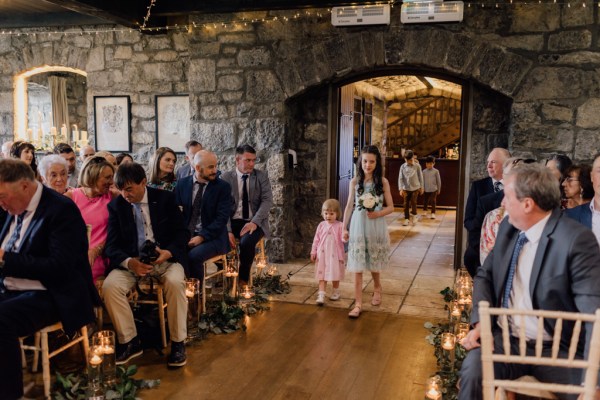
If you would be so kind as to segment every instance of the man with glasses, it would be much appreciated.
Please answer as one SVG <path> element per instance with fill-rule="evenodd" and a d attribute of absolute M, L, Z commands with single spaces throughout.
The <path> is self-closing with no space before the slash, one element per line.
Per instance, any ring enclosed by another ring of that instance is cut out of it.
<path fill-rule="evenodd" d="M 488 177 L 475 181 L 472 183 L 465 209 L 464 220 L 464 226 L 468 233 L 467 242 L 467 246 L 464 256 L 464 264 L 472 277 L 475 275 L 476 271 L 480 264 L 479 258 L 479 249 L 482 221 L 478 221 L 476 217 L 477 213 L 478 203 L 483 196 L 499 191 L 503 189 L 503 163 L 510 157 L 510 153 L 505 148 L 494 148 L 487 157 L 487 167 Z"/>
<path fill-rule="evenodd" d="M 236 148 L 236 169 L 222 174 L 222 179 L 231 185 L 234 202 L 231 219 L 229 238 L 231 246 L 235 247 L 236 238 L 240 240 L 240 267 L 239 276 L 240 288 L 249 281 L 250 270 L 255 256 L 255 247 L 262 237 L 268 237 L 270 233 L 268 219 L 270 210 L 273 203 L 271 186 L 267 173 L 263 171 L 255 169 L 257 158 L 255 149 L 249 145 L 245 144 Z"/>

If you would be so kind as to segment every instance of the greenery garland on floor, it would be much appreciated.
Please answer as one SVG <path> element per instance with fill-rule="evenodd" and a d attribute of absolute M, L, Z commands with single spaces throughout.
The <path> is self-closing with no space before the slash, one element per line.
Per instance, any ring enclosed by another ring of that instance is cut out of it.
<path fill-rule="evenodd" d="M 245 331 L 245 316 L 254 314 L 259 311 L 268 310 L 269 295 L 290 293 L 291 289 L 287 279 L 282 280 L 280 275 L 263 275 L 254 277 L 254 295 L 252 299 L 242 301 L 238 298 L 225 295 L 222 300 L 212 300 L 207 302 L 207 313 L 202 316 L 198 326 L 198 333 L 192 337 L 191 342 L 202 340 L 207 337 L 209 333 L 218 334 L 227 334 L 241 329 Z M 141 389 L 147 389 L 156 387 L 160 384 L 160 380 L 140 380 L 132 378 L 138 370 L 136 365 L 127 366 L 117 366 L 117 384 L 105 389 L 105 400 L 112 400 L 120 399 L 125 400 L 135 400 L 137 391 Z M 57 372 L 52 398 L 56 400 L 74 400 L 87 399 L 86 393 L 88 389 L 86 372 L 68 374 L 64 376 Z"/>
<path fill-rule="evenodd" d="M 434 354 L 436 358 L 438 370 L 434 375 L 440 376 L 441 384 L 442 398 L 445 400 L 456 400 L 458 397 L 458 390 L 457 385 L 459 378 L 459 372 L 463 361 L 467 354 L 467 350 L 457 342 L 453 350 L 444 350 L 442 347 L 442 334 L 446 332 L 453 332 L 453 325 L 449 322 L 434 324 L 430 322 L 426 322 L 423 326 L 431 332 L 426 336 L 426 340 L 435 347 Z M 450 311 L 449 303 L 450 304 L 457 299 L 457 293 L 452 289 L 447 287 L 440 292 L 446 303 L 445 310 Z M 470 313 L 462 309 L 460 318 L 458 322 L 469 322 L 470 318 Z"/>

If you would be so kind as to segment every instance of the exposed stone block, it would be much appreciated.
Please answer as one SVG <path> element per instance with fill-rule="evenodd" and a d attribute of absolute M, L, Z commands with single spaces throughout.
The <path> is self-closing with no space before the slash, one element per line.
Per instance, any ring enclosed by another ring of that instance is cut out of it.
<path fill-rule="evenodd" d="M 136 43 L 141 41 L 142 35 L 139 31 L 135 30 L 131 30 L 133 31 L 124 31 L 114 32 L 116 43 L 121 44 L 131 44 Z"/>
<path fill-rule="evenodd" d="M 562 99 L 577 98 L 583 94 L 582 82 L 583 76 L 580 70 L 572 68 L 563 68 L 539 67 L 531 70 L 524 80 L 515 97 L 518 101 L 531 100 L 541 100 Z"/>
<path fill-rule="evenodd" d="M 111 56 L 115 59 L 122 59 L 127 60 L 131 58 L 133 53 L 131 46 L 117 46 L 115 50 L 114 51 L 114 55 Z M 108 55 L 106 59 L 109 59 Z"/>
<path fill-rule="evenodd" d="M 212 151 L 224 151 L 233 149 L 235 145 L 235 131 L 234 124 L 230 123 L 222 123 L 203 122 L 199 123 L 192 123 L 191 128 L 193 133 L 193 137 L 197 139 L 203 146 L 203 147 Z"/>
<path fill-rule="evenodd" d="M 340 37 L 336 37 L 332 39 L 325 42 L 322 50 L 324 53 L 329 65 L 329 70 L 336 74 L 338 74 L 342 71 L 347 68 L 350 63 L 350 59 L 349 55 L 348 50 L 345 44 L 346 42 Z"/>
<path fill-rule="evenodd" d="M 528 73 L 531 68 L 533 63 L 529 60 L 516 54 L 507 53 L 493 81 L 491 82 L 491 86 L 503 93 L 511 96 L 520 84 L 524 76 Z"/>
<path fill-rule="evenodd" d="M 178 52 L 171 50 L 163 50 L 158 52 L 153 56 L 154 61 L 171 62 L 179 60 L 179 56 Z"/>
<path fill-rule="evenodd" d="M 240 101 L 243 97 L 244 93 L 243 91 L 231 91 L 229 92 L 224 92 L 222 93 L 222 97 L 223 101 L 229 103 L 236 102 Z"/>
<path fill-rule="evenodd" d="M 564 27 L 569 27 L 590 25 L 594 23 L 594 7 L 590 6 L 583 7 L 583 4 L 590 4 L 585 0 L 570 0 L 569 3 L 570 7 L 561 7 L 561 25 Z"/>
<path fill-rule="evenodd" d="M 542 104 L 542 114 L 545 119 L 550 121 L 571 122 L 573 117 L 573 110 L 567 107 L 550 104 Z"/>
<path fill-rule="evenodd" d="M 140 118 L 150 118 L 154 117 L 155 111 L 154 107 L 150 105 L 134 105 L 136 104 L 132 105 L 131 110 L 132 116 Z"/>
<path fill-rule="evenodd" d="M 592 33 L 588 30 L 578 30 L 574 31 L 563 31 L 549 36 L 548 43 L 548 49 L 551 51 L 559 51 L 583 49 L 591 48 L 592 40 Z"/>
<path fill-rule="evenodd" d="M 506 56 L 506 53 L 501 48 L 490 46 L 482 48 L 482 51 L 477 54 L 477 60 L 474 64 L 473 76 L 478 77 L 482 82 L 491 82 L 497 74 L 500 67 Z"/>
<path fill-rule="evenodd" d="M 572 126 L 565 124 L 560 126 L 548 125 L 533 125 L 528 128 L 518 132 L 512 132 L 512 149 L 521 150 L 537 149 L 541 151 L 550 151 L 567 152 L 572 150 L 575 137 L 575 133 Z"/>
<path fill-rule="evenodd" d="M 557 30 L 560 26 L 560 8 L 555 5 L 546 3 L 540 4 L 515 4 L 513 7 L 511 33 L 547 32 Z"/>
<path fill-rule="evenodd" d="M 250 71 L 246 73 L 246 97 L 248 101 L 265 102 L 272 102 L 284 100 L 283 92 L 275 74 L 271 71 Z"/>
<path fill-rule="evenodd" d="M 91 49 L 89 53 L 88 61 L 86 65 L 86 71 L 90 72 L 101 71 L 103 70 L 105 65 L 105 61 L 104 57 L 105 49 L 102 45 L 101 47 L 96 47 Z"/>
<path fill-rule="evenodd" d="M 600 131 L 596 130 L 586 130 L 578 132 L 575 143 L 574 157 L 576 160 L 592 162 L 594 158 L 598 153 L 598 144 L 600 141 Z"/>
<path fill-rule="evenodd" d="M 223 34 L 218 34 L 218 41 L 222 44 L 228 44 L 249 45 L 256 43 L 256 34 L 249 32 L 247 33 Z"/>
<path fill-rule="evenodd" d="M 265 47 L 258 47 L 251 49 L 247 50 L 241 49 L 238 54 L 237 58 L 237 62 L 240 67 L 247 67 L 266 66 L 271 64 L 271 54 L 269 50 Z"/>
<path fill-rule="evenodd" d="M 307 125 L 304 131 L 304 139 L 310 141 L 322 141 L 327 139 L 327 125 L 320 123 L 312 123 Z"/>
<path fill-rule="evenodd" d="M 181 65 L 177 63 L 147 63 L 142 66 L 145 81 L 146 80 L 151 81 L 177 81 L 182 79 L 183 74 L 183 70 Z"/>
<path fill-rule="evenodd" d="M 242 89 L 243 85 L 243 78 L 239 75 L 223 75 L 218 78 L 217 88 L 223 90 L 233 91 Z"/>
<path fill-rule="evenodd" d="M 285 177 L 286 168 L 288 155 L 279 153 L 275 154 L 268 158 L 266 168 L 270 180 L 273 187 L 275 182 L 283 181 Z M 283 185 L 278 185 L 281 193 L 284 189 Z M 280 201 L 274 204 L 278 204 L 282 205 L 284 201 Z"/>
<path fill-rule="evenodd" d="M 577 109 L 577 116 L 576 125 L 583 128 L 600 128 L 600 98 L 590 98 L 582 105 Z"/>
<path fill-rule="evenodd" d="M 172 47 L 171 41 L 169 37 L 151 36 L 144 36 L 143 38 L 144 46 L 146 50 L 156 50 L 171 49 Z"/>
<path fill-rule="evenodd" d="M 204 120 L 222 120 L 228 118 L 227 107 L 223 105 L 208 105 L 201 107 L 200 112 L 201 118 Z"/>
<path fill-rule="evenodd" d="M 201 92 L 214 91 L 216 87 L 216 75 L 215 77 L 216 66 L 214 60 L 208 59 L 191 59 L 189 63 L 188 74 L 187 74 L 190 90 L 196 92 Z"/>

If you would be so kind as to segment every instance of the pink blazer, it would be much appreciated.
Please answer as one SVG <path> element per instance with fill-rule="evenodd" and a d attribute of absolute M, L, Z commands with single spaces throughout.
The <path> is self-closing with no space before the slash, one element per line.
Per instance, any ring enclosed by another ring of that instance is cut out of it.
<path fill-rule="evenodd" d="M 344 261 L 345 258 L 344 247 L 342 240 L 342 236 L 343 226 L 342 222 L 336 221 L 331 224 L 326 221 L 323 221 L 318 225 L 313 242 L 311 251 L 311 255 L 316 255 L 321 248 L 323 244 L 323 240 L 329 231 L 331 230 L 336 240 L 336 245 L 338 257 L 339 261 Z"/>

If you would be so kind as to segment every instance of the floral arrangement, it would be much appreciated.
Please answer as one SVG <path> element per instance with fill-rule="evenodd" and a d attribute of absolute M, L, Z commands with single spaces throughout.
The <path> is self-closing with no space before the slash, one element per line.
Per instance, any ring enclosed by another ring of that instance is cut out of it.
<path fill-rule="evenodd" d="M 365 192 L 358 197 L 358 210 L 375 211 L 376 207 L 380 205 L 380 199 L 372 189 L 371 191 Z"/>

